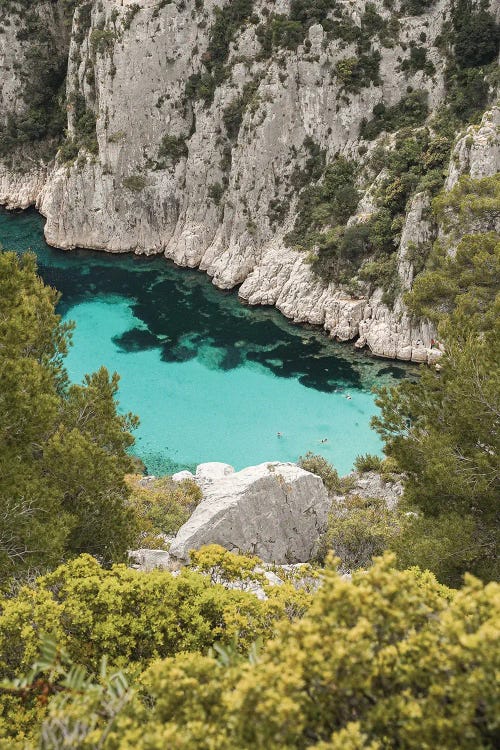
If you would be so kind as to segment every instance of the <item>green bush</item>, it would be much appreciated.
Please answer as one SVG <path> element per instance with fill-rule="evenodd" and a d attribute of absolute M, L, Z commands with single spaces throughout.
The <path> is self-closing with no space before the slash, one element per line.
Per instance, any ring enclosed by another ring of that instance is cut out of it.
<path fill-rule="evenodd" d="M 401 0 L 401 4 L 400 6 L 402 14 L 415 15 L 420 15 L 426 12 L 435 1 L 436 0 Z"/>
<path fill-rule="evenodd" d="M 488 103 L 488 92 L 489 86 L 482 69 L 472 69 L 462 70 L 448 66 L 446 77 L 448 109 L 453 117 L 458 119 L 457 129 L 461 122 L 478 121 Z"/>
<path fill-rule="evenodd" d="M 215 90 L 227 77 L 228 73 L 225 66 L 229 55 L 230 47 L 238 32 L 251 18 L 253 11 L 253 0 L 230 0 L 232 1 L 221 8 L 216 6 L 214 10 L 215 20 L 210 30 L 208 47 L 203 59 L 206 70 L 202 73 L 198 73 L 191 76 L 186 85 L 185 93 L 187 98 L 201 98 L 208 104 L 212 102 Z"/>
<path fill-rule="evenodd" d="M 298 465 L 305 470 L 317 475 L 321 478 L 325 487 L 330 494 L 334 494 L 340 492 L 342 485 L 338 474 L 336 470 L 324 457 L 309 452 L 298 459 Z"/>
<path fill-rule="evenodd" d="M 0 129 L 0 157 L 9 158 L 24 147 L 28 147 L 44 160 L 48 160 L 53 157 L 63 136 L 66 123 L 65 91 L 66 85 L 67 49 L 61 49 L 61 41 L 54 30 L 49 28 L 42 8 L 38 8 L 36 3 L 11 3 L 0 9 L 9 18 L 14 17 L 17 28 L 17 38 L 22 41 L 25 52 L 23 62 L 23 69 L 19 71 L 22 84 L 16 96 L 25 105 L 21 112 L 4 112 Z M 63 7 L 63 19 L 69 20 L 69 12 Z M 21 67 L 18 61 L 15 66 Z"/>
<path fill-rule="evenodd" d="M 472 323 L 480 330 L 487 330 L 493 326 L 496 313 L 493 303 L 498 289 L 498 280 L 500 276 L 500 243 L 496 232 L 467 235 L 460 240 L 453 256 L 449 252 L 445 243 L 437 242 L 430 253 L 425 269 L 415 280 L 412 290 L 404 298 L 409 309 L 415 316 L 428 318 L 437 325 L 458 308 L 464 311 Z"/>
<path fill-rule="evenodd" d="M 258 105 L 258 96 L 257 92 L 260 81 L 260 76 L 256 76 L 258 77 L 244 85 L 241 94 L 228 104 L 223 113 L 223 120 L 229 139 L 233 141 L 237 139 L 244 115 L 248 108 L 256 109 Z"/>
<path fill-rule="evenodd" d="M 384 500 L 377 499 L 369 499 L 350 494 L 342 501 L 334 504 L 329 516 L 328 527 L 320 542 L 318 553 L 318 558 L 323 561 L 330 550 L 340 559 L 341 570 L 349 572 L 361 568 L 369 567 L 374 557 L 380 555 L 391 546 L 394 539 L 400 534 L 401 526 L 397 512 L 388 510 Z"/>
<path fill-rule="evenodd" d="M 357 456 L 355 460 L 354 466 L 355 470 L 362 473 L 374 471 L 379 472 L 382 466 L 383 460 L 382 458 L 373 454 L 363 454 Z"/>
<path fill-rule="evenodd" d="M 56 676 L 54 689 L 43 724 L 46 737 L 50 729 L 80 732 L 79 750 L 91 750 L 98 744 L 104 750 L 164 750 L 167 746 L 185 750 L 254 750 L 259 747 L 274 750 L 313 748 L 317 750 L 417 750 L 438 746 L 444 750 L 474 750 L 494 747 L 498 725 L 499 613 L 499 585 L 484 586 L 470 576 L 461 590 L 454 592 L 438 584 L 432 575 L 415 570 L 396 571 L 389 556 L 379 559 L 369 571 L 354 572 L 350 581 L 328 568 L 308 612 L 296 622 L 279 624 L 275 637 L 243 659 L 232 646 L 219 647 L 207 653 L 180 653 L 151 665 L 127 696 L 127 684 L 110 691 L 104 678 L 105 695 L 95 690 L 66 690 Z M 31 750 L 37 745 L 43 722 L 40 717 L 33 736 L 22 747 Z M 123 696 L 121 702 L 111 700 L 113 695 Z M 255 602 L 256 612 L 266 604 Z"/>
<path fill-rule="evenodd" d="M 129 190 L 135 192 L 139 192 L 143 190 L 147 185 L 147 179 L 142 175 L 138 174 L 134 174 L 127 177 L 123 179 L 123 186 Z"/>
<path fill-rule="evenodd" d="M 471 3 L 458 0 L 453 18 L 455 31 L 454 40 L 454 54 L 457 65 L 461 68 L 474 68 L 489 64 L 497 59 L 500 40 L 500 27 L 496 22 L 494 16 L 484 10 L 474 11 Z"/>
<path fill-rule="evenodd" d="M 90 43 L 93 52 L 103 54 L 113 48 L 116 38 L 116 32 L 110 29 L 104 29 L 96 28 L 92 30 L 90 37 Z"/>
<path fill-rule="evenodd" d="M 65 163 L 71 163 L 75 161 L 79 154 L 80 149 L 78 144 L 76 140 L 71 138 L 67 138 L 61 145 L 58 152 L 58 156 L 61 161 Z"/>
<path fill-rule="evenodd" d="M 165 160 L 170 160 L 173 164 L 177 164 L 182 158 L 186 158 L 188 155 L 188 150 L 185 137 L 181 136 L 164 135 L 160 144 L 158 152 L 158 159 L 160 164 L 163 164 Z"/>
<path fill-rule="evenodd" d="M 129 505 L 134 516 L 138 535 L 133 547 L 144 548 L 165 548 L 163 535 L 175 534 L 183 524 L 187 521 L 202 497 L 201 491 L 197 484 L 189 480 L 181 482 L 175 482 L 169 477 L 164 477 L 148 481 L 145 486 L 142 475 L 130 475 L 125 478 L 130 491 Z"/>
<path fill-rule="evenodd" d="M 363 280 L 370 282 L 373 288 L 383 288 L 382 302 L 390 308 L 393 307 L 396 299 L 401 290 L 401 284 L 397 269 L 398 263 L 397 256 L 394 252 L 392 255 L 375 260 L 366 262 L 360 270 L 359 275 Z"/>
<path fill-rule="evenodd" d="M 310 260 L 313 271 L 323 279 L 346 283 L 354 276 L 370 248 L 370 224 L 361 222 L 345 228 L 339 227 L 324 233 L 318 239 L 318 249 L 316 254 L 312 256 Z"/>
<path fill-rule="evenodd" d="M 427 49 L 423 47 L 414 46 L 410 48 L 410 56 L 404 60 L 401 65 L 401 70 L 407 71 L 412 74 L 419 70 L 423 70 L 427 75 L 432 76 L 435 72 L 435 67 L 433 63 L 427 60 Z"/>
<path fill-rule="evenodd" d="M 208 187 L 208 197 L 214 204 L 218 206 L 220 205 L 225 192 L 224 184 L 219 183 L 214 183 Z"/>
<path fill-rule="evenodd" d="M 363 122 L 360 129 L 360 136 L 368 140 L 372 140 L 378 136 L 382 131 L 392 132 L 399 129 L 413 126 L 420 125 L 424 122 L 428 114 L 427 92 L 421 91 L 414 91 L 402 98 L 399 103 L 391 107 L 386 107 L 383 103 L 376 105 L 373 109 L 373 120 Z"/>
<path fill-rule="evenodd" d="M 382 83 L 379 74 L 379 67 L 381 58 L 381 54 L 377 49 L 368 54 L 362 54 L 358 56 L 342 59 L 336 64 L 335 71 L 337 77 L 343 89 L 348 92 L 357 93 L 363 88 L 369 86 L 372 82 L 376 87 Z"/>
<path fill-rule="evenodd" d="M 93 154 L 98 154 L 98 144 L 96 130 L 96 116 L 94 112 L 87 107 L 87 103 L 84 97 L 79 93 L 74 93 L 69 96 L 69 103 L 71 107 L 71 115 L 74 131 L 74 137 L 68 136 L 61 146 L 58 153 L 59 159 L 64 162 L 71 162 L 76 159 L 81 149 Z"/>
<path fill-rule="evenodd" d="M 318 232 L 326 226 L 334 227 L 345 223 L 355 210 L 359 199 L 359 194 L 355 186 L 355 180 L 357 168 L 355 163 L 342 157 L 338 157 L 325 168 L 322 180 L 319 185 L 308 187 L 301 193 L 299 201 L 299 213 L 292 232 L 285 237 L 285 241 L 290 245 L 297 245 L 304 249 L 310 249 L 318 240 Z"/>

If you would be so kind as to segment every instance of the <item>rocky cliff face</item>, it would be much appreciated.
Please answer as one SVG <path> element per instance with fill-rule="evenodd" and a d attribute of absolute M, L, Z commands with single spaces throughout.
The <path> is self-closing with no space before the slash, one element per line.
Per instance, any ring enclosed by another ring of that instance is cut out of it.
<path fill-rule="evenodd" d="M 63 0 L 49 6 L 58 19 L 75 9 L 70 41 L 60 31 L 54 43 L 61 52 L 68 42 L 66 92 L 69 131 L 56 160 L 30 159 L 27 146 L 21 168 L 4 158 L 0 170 L 0 201 L 10 207 L 36 205 L 47 218 L 46 235 L 49 244 L 68 249 L 81 246 L 114 252 L 163 253 L 178 264 L 204 269 L 221 289 L 240 285 L 240 296 L 251 304 L 272 304 L 294 321 L 318 324 L 342 341 L 354 340 L 381 356 L 428 362 L 436 355 L 429 345 L 434 332 L 424 323 L 413 322 L 406 313 L 400 294 L 411 287 L 414 271 L 410 247 L 431 242 L 437 231 L 429 217 L 429 194 L 424 190 L 413 194 L 401 228 L 395 239 L 397 293 L 390 303 L 377 283 L 351 285 L 314 272 L 304 250 L 298 251 L 287 238 L 303 208 L 300 201 L 308 184 L 323 180 L 326 166 L 341 158 L 357 165 L 356 182 L 357 197 L 348 224 L 366 223 L 378 208 L 372 187 L 384 179 L 384 163 L 374 168 L 373 156 L 382 139 L 389 149 L 399 147 L 387 135 L 361 137 L 367 121 L 391 112 L 417 127 L 444 102 L 446 58 L 439 45 L 445 23 L 450 19 L 451 0 L 421 3 L 424 13 L 413 17 L 390 2 L 302 2 L 254 0 L 142 0 L 96 0 L 82 3 Z M 448 186 L 464 171 L 492 174 L 500 165 L 497 120 L 468 135 L 449 168 Z M 1 105 L 4 111 L 22 112 L 14 63 L 28 53 L 12 24 L 0 36 Z M 425 113 L 413 110 L 425 101 Z"/>

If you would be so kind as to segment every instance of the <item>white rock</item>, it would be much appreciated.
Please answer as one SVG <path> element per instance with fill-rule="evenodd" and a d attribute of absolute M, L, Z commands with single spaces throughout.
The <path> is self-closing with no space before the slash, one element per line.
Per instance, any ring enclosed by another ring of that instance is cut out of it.
<path fill-rule="evenodd" d="M 197 466 L 196 473 L 196 479 L 200 484 L 213 481 L 229 475 L 234 474 L 235 470 L 231 465 L 219 462 L 207 462 Z"/>
<path fill-rule="evenodd" d="M 495 106 L 483 115 L 480 125 L 473 125 L 469 126 L 464 136 L 460 138 L 455 147 L 450 162 L 448 176 L 446 182 L 446 189 L 451 190 L 457 182 L 461 175 L 468 174 L 475 179 L 491 176 L 500 171 L 500 140 L 499 136 L 500 122 L 500 106 Z"/>
<path fill-rule="evenodd" d="M 180 529 L 170 548 L 170 555 L 181 560 L 188 560 L 190 549 L 197 549 L 206 544 L 217 543 L 229 550 L 255 554 L 265 562 L 280 563 L 306 562 L 313 556 L 319 535 L 324 529 L 331 503 L 320 478 L 291 463 L 269 463 L 247 468 L 239 472 L 217 478 L 204 487 L 204 498 L 185 525 Z"/>
<path fill-rule="evenodd" d="M 288 248 L 283 237 L 293 226 L 297 213 L 296 195 L 290 198 L 291 175 L 305 165 L 305 138 L 313 138 L 330 162 L 337 153 L 361 162 L 359 147 L 366 148 L 368 157 L 376 143 L 366 144 L 359 139 L 360 124 L 382 100 L 389 106 L 396 104 L 409 86 L 427 91 L 433 112 L 444 100 L 444 71 L 446 62 L 435 43 L 450 12 L 451 0 L 437 0 L 421 15 L 400 17 L 400 38 L 393 48 L 380 47 L 380 86 L 370 85 L 345 97 L 333 72 L 338 61 L 356 55 L 356 46 L 329 37 L 318 24 L 310 27 L 308 43 L 265 62 L 256 60 L 260 48 L 254 23 L 243 26 L 231 47 L 227 78 L 216 90 L 213 102 L 185 101 L 185 84 L 191 74 L 202 71 L 215 9 L 223 4 L 222 0 L 205 0 L 201 10 L 192 2 L 160 4 L 154 0 L 141 3 L 130 24 L 125 15 L 133 4 L 131 0 L 102 0 L 92 3 L 89 29 L 73 28 L 67 75 L 68 94 L 78 93 L 96 116 L 97 155 L 81 153 L 75 164 L 32 164 L 24 153 L 22 174 L 0 164 L 0 203 L 21 208 L 35 203 L 47 220 L 45 230 L 48 243 L 63 248 L 87 247 L 111 252 L 162 253 L 177 264 L 204 269 L 218 287 L 226 289 L 242 283 L 239 295 L 251 304 L 274 305 L 291 320 L 323 326 L 328 333 L 342 341 L 357 340 L 378 356 L 428 362 L 433 332 L 425 322 L 416 326 L 399 302 L 393 311 L 384 306 L 378 291 L 368 299 L 353 299 L 334 284 L 323 285 L 312 272 L 304 254 Z M 498 115 L 494 113 L 457 145 L 447 187 L 468 167 L 472 176 L 481 176 L 499 168 Z M 0 36 L 0 123 L 27 106 L 21 95 L 27 45 L 18 39 L 18 26 L 11 22 Z M 429 234 L 429 226 L 418 203 L 412 204 L 403 234 L 397 269 L 405 290 L 412 284 L 413 270 L 406 252 L 409 243 Z M 223 113 L 251 80 L 259 84 L 251 105 L 245 109 L 240 130 L 228 160 Z M 426 36 L 426 50 L 436 69 L 434 76 L 404 71 L 399 64 L 413 43 L 418 44 L 423 31 Z M 159 163 L 159 150 L 165 135 L 186 139 L 186 154 L 176 162 Z M 290 0 L 254 0 L 254 11 L 262 18 L 265 10 L 288 14 Z M 103 28 L 114 30 L 112 47 L 104 52 L 93 49 L 92 33 Z M 375 208 L 373 190 L 368 190 L 359 205 L 356 220 L 366 219 Z M 358 25 L 366 5 L 365 0 L 341 3 L 345 11 Z M 56 28 L 60 1 L 43 3 L 49 29 Z M 269 210 L 272 203 L 283 207 L 284 225 L 273 225 Z M 223 200 L 216 206 L 211 196 L 211 187 L 225 184 Z M 387 20 L 392 14 L 380 0 L 375 0 L 377 11 Z M 68 106 L 68 133 L 74 135 L 74 107 Z M 56 34 L 64 51 L 67 45 L 67 33 L 62 29 Z M 139 177 L 142 188 L 136 190 L 127 185 L 131 177 Z"/>
<path fill-rule="evenodd" d="M 195 477 L 190 471 L 184 470 L 171 475 L 173 476 L 171 477 L 174 482 L 181 482 L 187 480 L 193 480 L 196 478 Z"/>
<path fill-rule="evenodd" d="M 347 493 L 347 496 L 353 496 L 357 495 L 366 498 L 379 499 L 384 500 L 389 510 L 393 510 L 397 505 L 401 498 L 403 493 L 403 486 L 401 481 L 385 481 L 378 472 L 371 471 L 360 473 L 356 472 L 350 475 L 355 481 L 354 487 Z"/>
<path fill-rule="evenodd" d="M 170 555 L 168 551 L 155 549 L 148 549 L 144 548 L 142 549 L 134 550 L 129 552 L 129 558 L 131 562 L 131 567 L 143 571 L 150 571 L 156 569 L 170 569 Z"/>

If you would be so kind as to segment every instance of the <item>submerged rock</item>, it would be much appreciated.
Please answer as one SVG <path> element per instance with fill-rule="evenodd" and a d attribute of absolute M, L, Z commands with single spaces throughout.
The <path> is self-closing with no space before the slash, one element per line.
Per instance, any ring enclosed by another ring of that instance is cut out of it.
<path fill-rule="evenodd" d="M 229 550 L 255 554 L 264 561 L 279 564 L 309 561 L 314 554 L 320 534 L 324 531 L 331 502 L 320 478 L 291 463 L 275 463 L 262 464 L 244 469 L 240 472 L 213 477 L 210 483 L 204 485 L 204 498 L 188 521 L 179 531 L 170 548 L 170 556 L 182 561 L 188 559 L 190 550 L 199 548 L 206 544 L 217 543 Z"/>

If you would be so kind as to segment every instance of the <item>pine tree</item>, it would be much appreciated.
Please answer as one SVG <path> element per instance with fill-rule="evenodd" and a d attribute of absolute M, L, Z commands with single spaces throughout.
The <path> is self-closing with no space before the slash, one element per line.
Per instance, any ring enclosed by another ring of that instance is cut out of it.
<path fill-rule="evenodd" d="M 4 577 L 22 571 L 43 569 L 56 563 L 66 556 L 88 550 L 106 563 L 122 558 L 132 537 L 133 529 L 127 502 L 128 493 L 123 477 L 130 468 L 130 460 L 125 450 L 134 442 L 129 431 L 137 422 L 131 415 L 119 416 L 116 410 L 117 376 L 110 377 L 104 368 L 87 378 L 82 386 L 69 385 L 64 360 L 70 340 L 72 326 L 61 321 L 55 310 L 59 295 L 37 276 L 35 258 L 28 254 L 19 259 L 14 253 L 0 252 L 0 575 Z"/>

